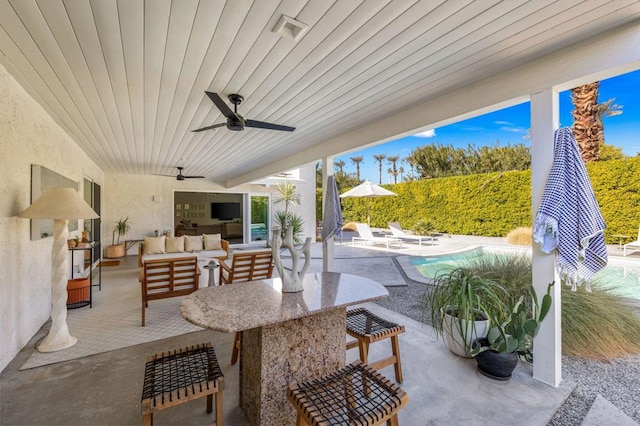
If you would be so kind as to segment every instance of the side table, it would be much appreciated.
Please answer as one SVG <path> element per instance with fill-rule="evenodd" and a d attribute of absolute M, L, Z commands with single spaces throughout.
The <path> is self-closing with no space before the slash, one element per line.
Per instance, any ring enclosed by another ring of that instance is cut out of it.
<path fill-rule="evenodd" d="M 77 251 L 90 251 L 89 278 L 90 283 L 89 286 L 89 299 L 87 300 L 67 304 L 67 309 L 73 309 L 88 306 L 92 308 L 92 286 L 98 286 L 101 292 L 101 262 L 98 260 L 98 283 L 94 285 L 93 280 L 94 265 L 93 261 L 94 255 L 94 250 L 100 248 L 100 242 L 91 242 L 86 246 L 69 248 L 71 255 L 71 276 L 73 279 L 74 253 Z"/>

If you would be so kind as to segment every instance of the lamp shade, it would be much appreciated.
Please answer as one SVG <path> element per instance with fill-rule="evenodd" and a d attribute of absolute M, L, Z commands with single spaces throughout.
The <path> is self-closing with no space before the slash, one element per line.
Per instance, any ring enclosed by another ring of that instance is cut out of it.
<path fill-rule="evenodd" d="M 100 217 L 80 196 L 78 192 L 72 188 L 62 188 L 54 187 L 45 189 L 41 196 L 36 201 L 18 216 L 20 217 L 34 219 L 94 219 Z"/>

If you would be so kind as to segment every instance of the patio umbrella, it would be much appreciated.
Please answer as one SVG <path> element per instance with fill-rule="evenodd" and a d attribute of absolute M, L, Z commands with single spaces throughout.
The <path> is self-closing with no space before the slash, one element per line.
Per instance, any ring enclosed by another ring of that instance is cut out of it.
<path fill-rule="evenodd" d="M 604 237 L 605 224 L 596 199 L 584 164 L 580 155 L 577 143 L 570 128 L 556 129 L 554 141 L 554 160 L 534 226 L 533 239 L 546 254 L 557 250 L 557 270 L 574 291 L 579 284 L 586 281 L 586 290 L 590 291 L 590 278 L 607 264 L 607 255 Z"/>
<path fill-rule="evenodd" d="M 351 197 L 364 198 L 380 197 L 391 196 L 398 196 L 395 193 L 379 186 L 369 181 L 365 181 L 365 182 L 340 195 L 341 198 L 347 198 Z M 367 222 L 370 226 L 370 204 L 368 199 L 367 201 Z"/>
<path fill-rule="evenodd" d="M 334 176 L 328 176 L 327 185 L 327 190 L 323 214 L 322 241 L 325 242 L 332 236 L 340 236 L 343 224 L 341 208 L 336 182 Z"/>

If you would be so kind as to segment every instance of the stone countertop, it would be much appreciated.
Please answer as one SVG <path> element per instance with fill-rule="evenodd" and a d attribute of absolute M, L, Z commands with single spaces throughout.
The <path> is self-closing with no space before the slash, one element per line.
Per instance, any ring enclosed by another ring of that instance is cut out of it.
<path fill-rule="evenodd" d="M 384 286 L 368 278 L 348 274 L 327 272 L 304 275 L 304 291 L 296 293 L 281 293 L 282 282 L 279 278 L 239 283 L 201 289 L 187 296 L 180 305 L 180 310 L 183 317 L 192 324 L 217 331 L 229 333 L 280 323 L 334 309 L 387 297 L 389 293 Z"/>

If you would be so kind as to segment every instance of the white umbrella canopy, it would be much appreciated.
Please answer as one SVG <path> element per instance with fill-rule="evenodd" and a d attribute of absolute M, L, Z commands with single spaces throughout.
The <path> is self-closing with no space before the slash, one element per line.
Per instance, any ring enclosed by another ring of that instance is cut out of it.
<path fill-rule="evenodd" d="M 374 197 L 397 196 L 397 194 L 379 186 L 369 181 L 365 181 L 365 182 L 340 195 L 341 198 L 370 198 Z M 367 206 L 367 222 L 370 226 L 370 206 L 368 201 Z"/>
<path fill-rule="evenodd" d="M 365 182 L 340 195 L 341 198 L 356 197 L 370 197 L 393 196 L 398 196 L 395 193 L 379 186 L 369 181 L 365 181 Z"/>

